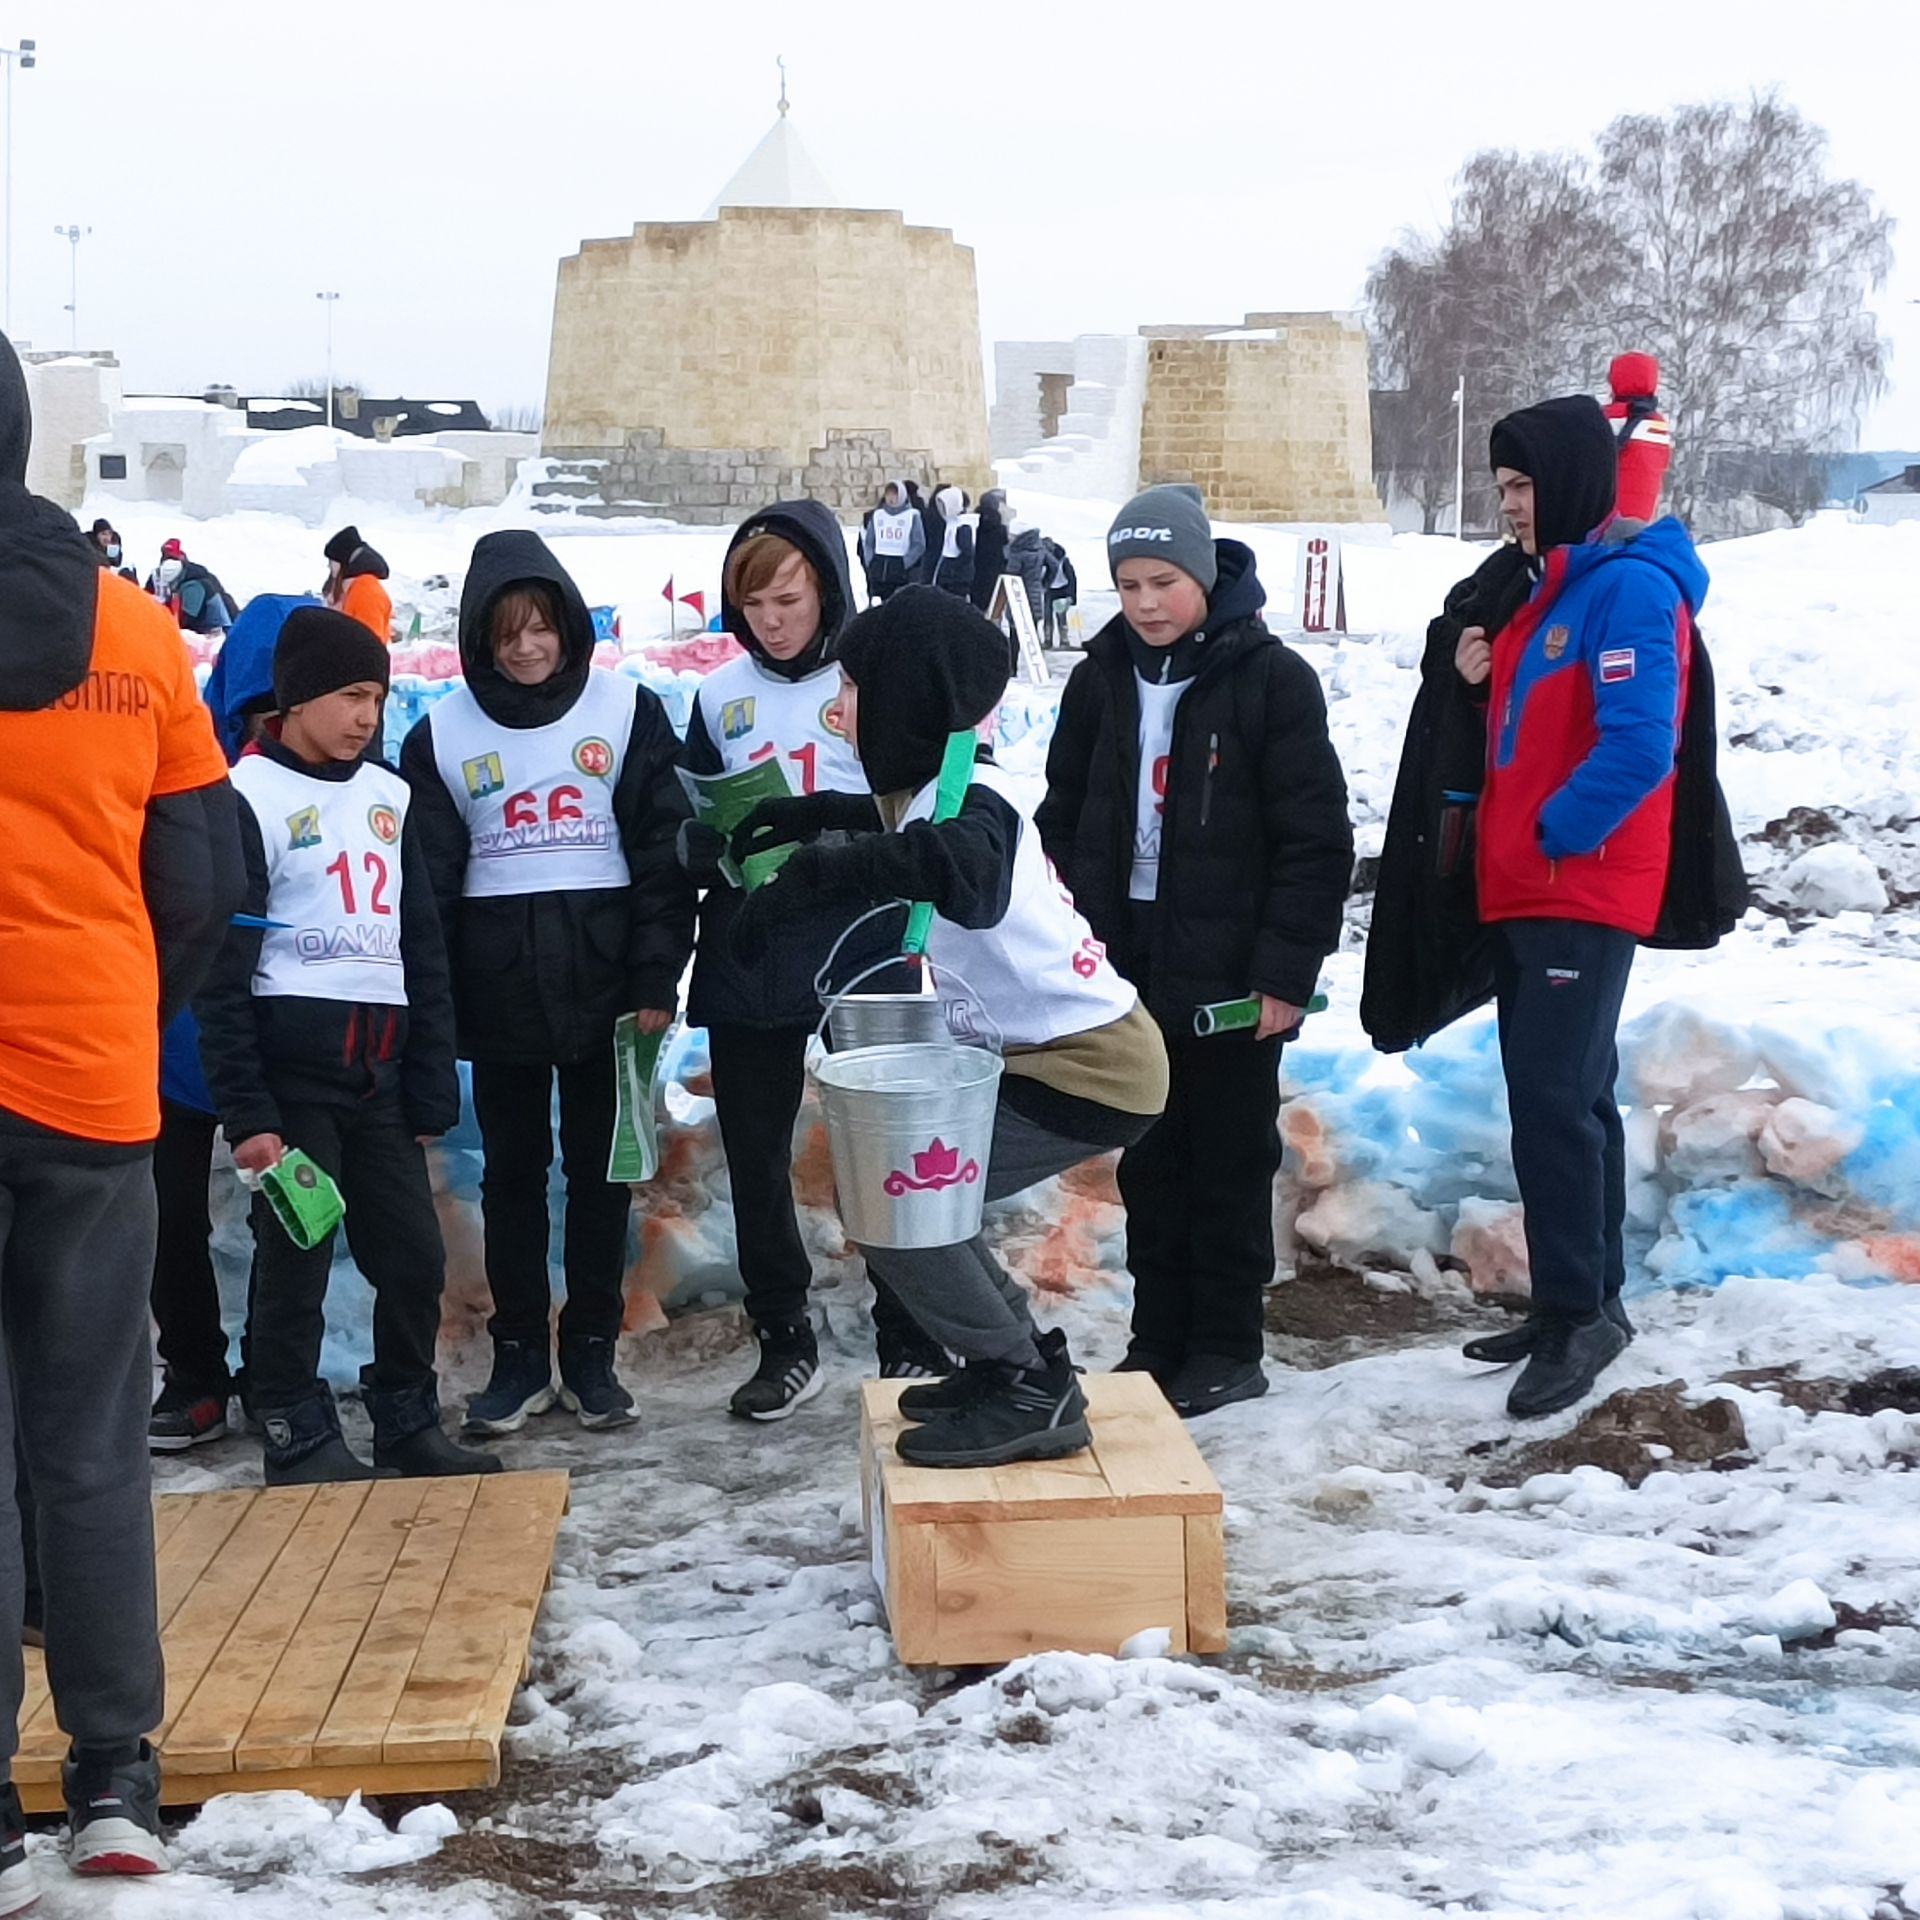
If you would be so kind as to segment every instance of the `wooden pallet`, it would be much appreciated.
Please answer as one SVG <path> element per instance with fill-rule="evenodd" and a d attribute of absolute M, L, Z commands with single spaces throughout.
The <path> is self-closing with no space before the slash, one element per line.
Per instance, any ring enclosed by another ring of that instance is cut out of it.
<path fill-rule="evenodd" d="M 1226 1645 L 1222 1494 L 1196 1446 L 1148 1374 L 1091 1375 L 1082 1382 L 1090 1407 L 1092 1446 L 1068 1459 L 988 1469 L 918 1469 L 899 1459 L 893 1444 L 904 1426 L 895 1404 L 904 1382 L 872 1381 L 862 1388 L 863 1496 L 876 1585 L 882 1590 L 898 1656 L 907 1665 L 998 1664 L 1041 1649 L 1112 1653 L 1144 1629 L 1168 1628 L 1173 1652 L 1220 1652 Z"/>
<path fill-rule="evenodd" d="M 154 1503 L 159 1609 L 167 1667 L 166 1720 L 157 1732 L 167 1804 L 196 1804 L 222 1792 L 294 1789 L 329 1797 L 378 1792 L 437 1792 L 497 1784 L 501 1736 L 514 1693 L 525 1677 L 530 1637 L 549 1575 L 556 1532 L 567 1505 L 567 1475 L 545 1472 L 156 1496 Z M 30 1650 L 14 1777 L 28 1812 L 57 1811 L 66 1738 L 55 1723 L 42 1655 Z"/>

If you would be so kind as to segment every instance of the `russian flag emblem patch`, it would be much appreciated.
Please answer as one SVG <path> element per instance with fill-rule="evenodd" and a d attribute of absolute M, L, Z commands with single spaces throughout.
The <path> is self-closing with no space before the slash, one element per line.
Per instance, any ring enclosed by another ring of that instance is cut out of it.
<path fill-rule="evenodd" d="M 1636 654 L 1633 648 L 1603 650 L 1599 656 L 1599 677 L 1602 684 L 1616 684 L 1634 678 Z"/>

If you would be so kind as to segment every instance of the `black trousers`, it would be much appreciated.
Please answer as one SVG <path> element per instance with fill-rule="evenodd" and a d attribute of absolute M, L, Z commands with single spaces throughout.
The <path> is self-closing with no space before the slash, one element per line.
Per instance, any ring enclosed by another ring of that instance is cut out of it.
<path fill-rule="evenodd" d="M 147 1151 L 106 1151 L 55 1138 L 0 1137 L 0 1780 L 11 1766 L 24 1683 L 20 1627 L 37 1572 L 57 1723 L 78 1746 L 107 1746 L 135 1742 L 158 1724 L 163 1710 L 163 1667 L 157 1622 L 147 1429 L 152 1392 L 147 1296 L 155 1233 L 155 1185 Z M 24 1530 L 19 1502 L 25 1500 L 33 1520 Z"/>
<path fill-rule="evenodd" d="M 150 1290 L 150 1305 L 158 1330 L 157 1347 L 169 1381 L 194 1393 L 224 1394 L 229 1380 L 227 1335 L 222 1325 L 218 1284 L 210 1249 L 209 1174 L 217 1126 L 214 1116 L 162 1099 L 162 1126 L 153 1151 L 153 1175 L 158 1205 L 158 1236 Z"/>
<path fill-rule="evenodd" d="M 1626 931 L 1559 919 L 1500 922 L 1495 953 L 1498 1024 L 1511 1119 L 1513 1164 L 1523 1206 L 1534 1304 L 1543 1315 L 1590 1318 L 1624 1283 L 1625 1139 L 1615 1092 L 1617 1026 L 1637 941 Z"/>
<path fill-rule="evenodd" d="M 394 1394 L 433 1389 L 445 1255 L 424 1155 L 394 1097 L 351 1106 L 281 1102 L 282 1136 L 288 1146 L 301 1148 L 337 1181 L 347 1206 L 344 1229 L 353 1259 L 375 1290 L 372 1366 L 361 1373 L 371 1391 Z M 318 1374 L 334 1236 L 310 1251 L 296 1248 L 261 1196 L 251 1210 L 256 1250 L 249 1300 L 247 1362 L 251 1400 L 262 1411 L 295 1407 L 322 1392 Z"/>
<path fill-rule="evenodd" d="M 548 1341 L 551 1316 L 549 1172 L 554 1150 L 552 1120 L 555 1075 L 558 1080 L 560 1150 L 566 1186 L 563 1250 L 567 1297 L 559 1319 L 560 1337 L 617 1337 L 622 1324 L 631 1189 L 607 1179 L 607 1164 L 618 1108 L 611 1039 L 606 1049 L 588 1060 L 558 1066 L 477 1061 L 472 1064 L 472 1094 L 485 1155 L 482 1191 L 485 1261 L 494 1310 L 488 1326 L 494 1340 Z"/>
<path fill-rule="evenodd" d="M 1205 1038 L 1167 1035 L 1171 1090 L 1166 1110 L 1141 1140 L 1121 1155 L 1117 1178 L 1127 1215 L 1127 1261 L 1135 1281 L 1133 1345 L 1160 1365 L 1202 1354 L 1257 1361 L 1264 1353 L 1263 1294 L 1274 1278 L 1273 1181 L 1282 1157 L 1277 1131 L 1279 1042 L 1237 1033 Z"/>
<path fill-rule="evenodd" d="M 792 1189 L 792 1139 L 804 1087 L 804 1059 L 811 1027 L 767 1029 L 716 1023 L 707 1028 L 717 1121 L 727 1162 L 736 1234 L 738 1266 L 745 1286 L 747 1313 L 755 1325 L 792 1324 L 805 1317 L 813 1270 L 799 1230 Z M 890 1287 L 870 1272 L 875 1290 L 874 1317 L 879 1338 L 918 1339 L 917 1324 Z"/>

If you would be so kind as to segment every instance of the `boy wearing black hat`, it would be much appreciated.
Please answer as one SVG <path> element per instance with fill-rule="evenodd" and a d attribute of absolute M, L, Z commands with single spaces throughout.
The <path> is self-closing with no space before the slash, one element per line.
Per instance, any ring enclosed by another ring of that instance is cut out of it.
<path fill-rule="evenodd" d="M 197 1004 L 204 1066 L 237 1167 L 257 1176 L 297 1145 L 337 1181 L 347 1205 L 347 1243 L 375 1291 L 373 1364 L 363 1371 L 377 1467 L 416 1476 L 498 1471 L 496 1458 L 456 1447 L 441 1430 L 434 1360 L 445 1259 L 421 1143 L 454 1126 L 460 1113 L 447 963 L 433 895 L 409 820 L 409 788 L 368 752 L 378 736 L 390 673 L 386 649 L 363 626 L 332 610 L 301 606 L 286 619 L 272 670 L 279 723 L 234 766 L 249 884 L 245 907 Z M 257 1253 L 246 1343 L 251 1399 L 265 1430 L 268 1485 L 373 1477 L 346 1446 L 319 1364 L 332 1241 L 298 1250 L 261 1198 L 253 1213 Z"/>
<path fill-rule="evenodd" d="M 1279 1050 L 1312 994 L 1323 959 L 1338 943 L 1353 854 L 1343 774 L 1328 735 L 1324 698 L 1314 670 L 1266 630 L 1253 552 L 1235 540 L 1216 540 L 1197 488 L 1164 485 L 1143 491 L 1112 523 L 1107 551 L 1122 610 L 1090 643 L 1066 688 L 1048 761 L 1048 793 L 1036 816 L 1049 855 L 1122 974 L 1135 983 L 1167 1036 L 1172 1085 L 1165 1115 L 1119 1162 L 1135 1302 L 1127 1369 L 1149 1371 L 1187 1417 L 1265 1393 L 1263 1294 L 1273 1277 Z M 1254 1029 L 1196 1038 L 1197 1008 L 1253 995 L 1261 1011 Z"/>
<path fill-rule="evenodd" d="M 839 826 L 855 830 L 847 845 L 805 844 L 737 910 L 734 937 L 751 947 L 769 926 L 812 903 L 926 901 L 934 908 L 924 956 L 951 1030 L 963 1038 L 999 1042 L 1005 1062 L 983 1192 L 991 1202 L 1139 1139 L 1160 1113 L 1166 1098 L 1166 1054 L 1158 1029 L 1052 873 L 1015 784 L 977 747 L 970 781 L 953 818 L 936 822 L 937 781 L 950 737 L 973 732 L 997 707 L 1009 676 L 1005 636 L 969 605 L 934 588 L 912 585 L 852 622 L 841 639 L 841 719 L 890 831 L 862 832 L 843 795 L 776 801 L 742 826 L 735 854 Z M 898 1406 L 915 1424 L 897 1443 L 903 1458 L 930 1467 L 992 1465 L 1075 1452 L 1089 1443 L 1086 1409 L 1062 1332 L 1037 1330 L 1025 1294 L 978 1235 L 954 1246 L 912 1249 L 860 1246 L 872 1274 L 886 1283 L 932 1340 L 963 1360 L 958 1373 L 904 1390 Z"/>

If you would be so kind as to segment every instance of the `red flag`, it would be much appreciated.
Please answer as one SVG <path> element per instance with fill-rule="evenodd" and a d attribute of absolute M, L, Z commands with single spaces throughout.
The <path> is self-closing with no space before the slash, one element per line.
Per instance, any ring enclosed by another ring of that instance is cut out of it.
<path fill-rule="evenodd" d="M 674 579 L 670 576 L 663 590 L 662 597 L 671 604 L 676 600 Z"/>
<path fill-rule="evenodd" d="M 705 620 L 705 599 L 703 591 L 696 591 L 679 597 L 682 604 L 691 607 L 700 619 Z"/>

